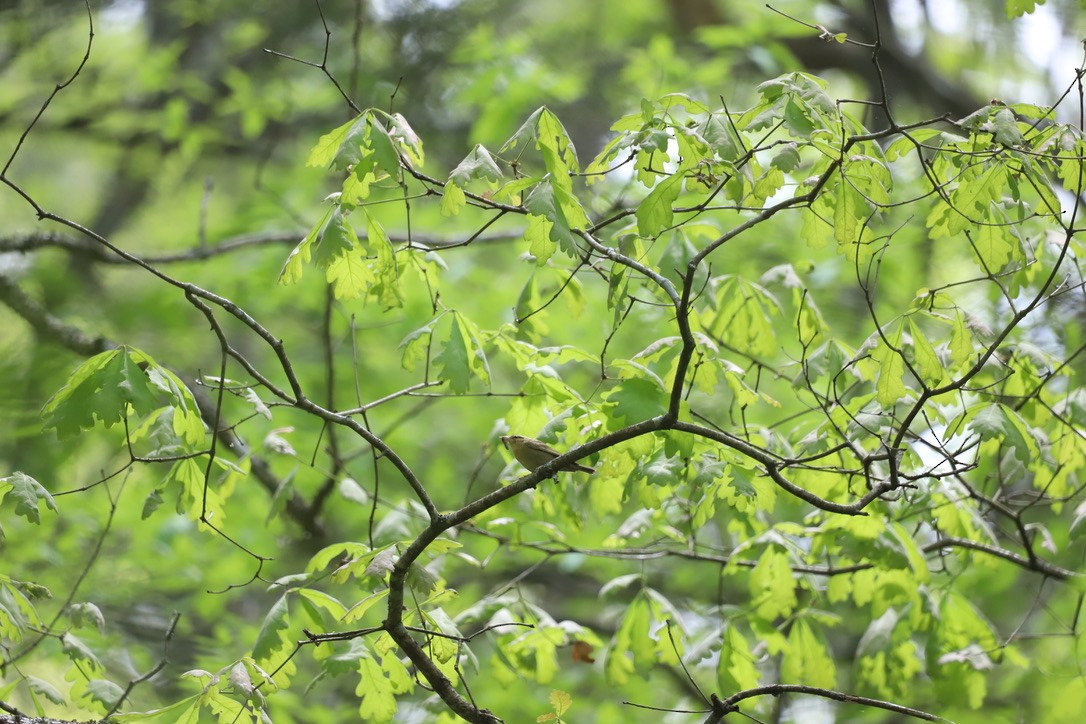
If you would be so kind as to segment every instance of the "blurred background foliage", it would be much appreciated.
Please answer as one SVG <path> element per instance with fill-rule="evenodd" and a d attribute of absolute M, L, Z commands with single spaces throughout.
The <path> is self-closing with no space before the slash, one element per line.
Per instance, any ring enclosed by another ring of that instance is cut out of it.
<path fill-rule="evenodd" d="M 238 302 L 282 337 L 303 380 L 314 390 L 326 385 L 325 354 L 353 359 L 328 393 L 346 407 L 360 385 L 369 399 L 418 381 L 401 368 L 398 343 L 430 317 L 424 278 L 414 280 L 404 308 L 386 314 L 375 305 L 326 304 L 325 283 L 313 272 L 292 288 L 274 285 L 285 256 L 323 213 L 321 199 L 340 185 L 325 169 L 303 167 L 317 137 L 354 115 L 348 102 L 404 114 L 427 146 L 427 172 L 442 178 L 477 142 L 496 148 L 541 104 L 557 113 L 586 163 L 608 140 L 611 123 L 646 99 L 677 91 L 735 110 L 750 106 L 762 80 L 799 69 L 827 77 L 837 98 L 878 98 L 880 86 L 867 49 L 822 40 L 805 22 L 869 43 L 876 37 L 873 8 L 880 19 L 884 81 L 900 123 L 937 116 L 964 117 L 994 97 L 1010 102 L 1054 103 L 1081 63 L 1082 7 L 1073 0 L 1051 0 L 1012 23 L 1003 4 L 984 1 L 777 2 L 770 11 L 761 0 L 375 0 L 275 3 L 223 0 L 123 0 L 93 3 L 95 34 L 90 60 L 73 87 L 59 94 L 23 144 L 8 174 L 49 210 L 78 221 L 127 250 L 161 261 L 170 273 Z M 129 471 L 88 493 L 59 499 L 63 513 L 51 539 L 4 511 L 3 566 L 16 578 L 39 581 L 63 598 L 104 528 L 110 497 L 121 501 L 100 555 L 82 585 L 80 597 L 93 597 L 110 623 L 96 642 L 120 680 L 155 663 L 170 614 L 183 611 L 160 688 L 137 688 L 133 703 L 146 708 L 179 697 L 176 674 L 197 665 L 212 670 L 249 645 L 273 598 L 256 584 L 233 590 L 254 574 L 254 563 L 167 509 L 141 522 L 143 499 L 163 471 L 150 466 Z M 31 208 L 15 193 L 0 193 L 0 271 L 63 323 L 145 351 L 189 380 L 219 373 L 218 349 L 202 319 L 179 293 L 75 238 L 67 248 L 47 245 Z M 328 540 L 364 539 L 368 505 L 339 488 L 317 521 L 273 514 L 295 495 L 310 501 L 325 488 L 327 472 L 309 463 L 328 441 L 316 421 L 284 408 L 271 421 L 254 416 L 238 429 L 247 444 L 270 459 L 271 478 L 288 483 L 274 495 L 247 479 L 227 510 L 228 529 L 244 546 L 276 558 L 261 574 L 270 579 L 298 570 Z M 41 432 L 39 409 L 85 356 L 27 324 L 7 292 L 0 313 L 0 471 L 26 470 L 55 493 L 85 486 L 115 469 L 123 436 L 118 429 L 63 442 Z M 504 465 L 493 449 L 495 422 L 507 412 L 510 369 L 496 368 L 491 395 L 417 398 L 374 412 L 369 422 L 427 480 L 440 507 L 450 508 L 494 486 Z M 52 87 L 69 76 L 87 48 L 87 18 L 81 4 L 67 0 L 8 0 L 0 5 L 0 149 L 6 161 Z M 535 277 L 544 299 L 565 277 L 514 262 L 522 222 L 502 220 L 479 243 L 446 255 L 442 302 L 490 330 L 513 320 L 508 295 Z M 558 618 L 606 620 L 611 602 L 597 598 L 599 584 L 628 567 L 570 557 L 536 571 L 517 559 L 451 580 L 468 602 L 515 576 Z M 647 696 L 642 679 L 617 694 L 581 674 L 564 672 L 556 685 L 571 689 L 583 721 L 656 721 L 613 702 L 623 698 L 664 705 L 684 692 L 682 680 L 653 679 L 672 693 Z M 914 229 L 903 232 L 884 304 L 900 307 L 940 272 L 929 240 Z M 862 313 L 858 296 L 841 282 L 851 270 L 832 254 L 803 249 L 826 316 L 841 330 Z M 381 221 L 393 236 L 438 244 L 466 239 L 478 218 L 447 219 L 422 201 L 412 207 L 411 229 L 400 205 L 388 204 Z M 607 322 L 578 314 L 578 302 L 564 298 L 556 310 L 533 321 L 538 339 L 598 348 Z M 352 693 L 341 683 L 285 693 L 277 705 L 296 721 L 341 721 L 335 707 Z M 795 261 L 798 236 L 784 234 L 745 244 L 728 271 L 756 278 L 778 262 Z M 1009 567 L 972 574 L 986 613 L 1009 630 L 1000 601 L 1019 595 L 1020 575 Z M 524 703 L 514 688 L 479 682 L 481 700 L 518 722 L 548 711 L 545 696 Z M 646 572 L 676 597 L 715 598 L 700 569 L 677 567 Z M 1009 666 L 990 704 L 1008 713 L 1027 673 Z M 590 392 L 599 370 L 582 363 L 567 366 L 569 384 Z M 237 243 L 237 250 L 205 260 L 170 261 L 169 255 Z M 347 473 L 360 480 L 372 480 L 370 453 L 359 444 Z M 43 657 L 26 666 L 42 679 L 62 680 L 64 665 Z M 418 530 L 420 522 L 391 514 L 384 525 L 402 535 Z M 613 527 L 583 530 L 580 545 L 601 546 Z M 644 339 L 620 335 L 614 348 L 632 355 Z M 1042 680 L 1036 696 L 1058 698 L 1060 680 Z M 246 418 L 246 403 L 228 398 L 227 419 Z M 275 454 L 273 434 L 290 440 L 297 454 Z M 324 324 L 334 329 L 329 350 L 318 344 Z M 848 709 L 848 721 L 887 720 Z M 386 473 L 392 499 L 405 494 Z M 787 380 L 769 392 L 787 398 Z M 786 711 L 780 720 L 815 721 Z"/>

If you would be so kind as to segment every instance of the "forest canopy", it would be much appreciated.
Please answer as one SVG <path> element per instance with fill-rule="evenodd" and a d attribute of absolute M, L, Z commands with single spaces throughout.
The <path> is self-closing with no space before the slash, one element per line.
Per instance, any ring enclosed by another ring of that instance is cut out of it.
<path fill-rule="evenodd" d="M 1086 708 L 1081 629 L 1086 486 L 1085 301 L 1081 215 L 1086 194 L 1083 69 L 1078 3 L 730 2 L 712 0 L 350 3 L 26 2 L 0 7 L 0 361 L 7 381 L 0 431 L 0 723 L 24 716 L 136 722 L 544 721 L 1067 721 Z"/>

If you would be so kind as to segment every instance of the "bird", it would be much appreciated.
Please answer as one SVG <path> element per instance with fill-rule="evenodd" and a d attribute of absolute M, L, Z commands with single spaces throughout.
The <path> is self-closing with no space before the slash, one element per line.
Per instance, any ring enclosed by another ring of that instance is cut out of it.
<path fill-rule="evenodd" d="M 500 438 L 504 446 L 512 452 L 514 456 L 524 467 L 533 472 L 560 455 L 558 451 L 543 442 L 529 437 L 518 435 L 508 435 Z M 596 469 L 574 462 L 569 462 L 558 471 L 594 473 Z"/>

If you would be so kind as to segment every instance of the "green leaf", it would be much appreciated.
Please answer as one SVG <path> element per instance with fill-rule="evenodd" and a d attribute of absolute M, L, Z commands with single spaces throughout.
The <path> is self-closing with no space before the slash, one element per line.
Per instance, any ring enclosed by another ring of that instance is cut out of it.
<path fill-rule="evenodd" d="M 1027 466 L 1040 455 L 1037 442 L 1026 423 L 1017 412 L 999 403 L 985 407 L 975 414 L 969 424 L 980 436 L 982 440 L 999 440 L 1009 447 L 1020 462 Z"/>
<path fill-rule="evenodd" d="M 736 132 L 730 119 L 721 111 L 707 116 L 705 122 L 700 128 L 702 137 L 709 143 L 713 150 L 720 159 L 727 161 L 734 161 L 741 157 L 745 151 L 744 145 L 741 138 Z"/>
<path fill-rule="evenodd" d="M 510 181 L 503 185 L 494 193 L 492 198 L 496 201 L 513 201 L 520 204 L 520 196 L 523 191 L 533 187 L 541 181 L 540 177 L 531 176 Z"/>
<path fill-rule="evenodd" d="M 903 325 L 898 324 L 890 334 L 887 342 L 880 341 L 870 355 L 879 365 L 876 387 L 876 400 L 884 408 L 892 408 L 899 402 L 905 399 L 908 390 L 904 381 L 906 371 L 904 359 L 896 349 L 900 349 L 903 333 L 902 329 Z"/>
<path fill-rule="evenodd" d="M 765 357 L 777 354 L 780 343 L 774 330 L 773 319 L 781 313 L 781 304 L 771 292 L 759 285 L 737 276 L 727 275 L 713 280 L 717 286 L 713 298 L 716 304 L 716 310 L 706 310 L 702 317 L 710 317 L 703 324 L 710 333 L 744 353 Z"/>
<path fill-rule="evenodd" d="M 805 139 L 810 137 L 816 127 L 807 112 L 806 108 L 797 102 L 795 98 L 789 98 L 786 103 L 784 109 L 784 118 L 786 127 L 795 135 Z"/>
<path fill-rule="evenodd" d="M 40 520 L 39 506 L 43 502 L 46 507 L 55 512 L 59 512 L 57 506 L 52 496 L 38 481 L 22 472 L 16 471 L 11 475 L 0 479 L 0 501 L 8 492 L 15 501 L 15 513 L 25 518 L 32 523 L 39 524 Z"/>
<path fill-rule="evenodd" d="M 361 543 L 343 542 L 327 546 L 313 555 L 305 569 L 307 573 L 322 571 L 331 563 L 340 559 L 356 559 L 372 553 L 368 546 Z"/>
<path fill-rule="evenodd" d="M 40 628 L 42 623 L 35 607 L 24 591 L 36 598 L 44 598 L 49 596 L 46 588 L 45 595 L 35 595 L 32 584 L 24 583 L 15 584 L 5 576 L 0 573 L 0 640 L 5 639 L 14 642 L 20 642 L 27 630 Z"/>
<path fill-rule="evenodd" d="M 440 209 L 442 216 L 447 217 L 457 216 L 464 207 L 466 203 L 466 198 L 464 193 L 455 181 L 449 180 L 444 187 Z"/>
<path fill-rule="evenodd" d="M 456 312 L 456 321 L 461 327 L 469 346 L 469 366 L 473 375 L 486 385 L 490 384 L 490 372 L 489 363 L 484 351 L 482 339 L 484 335 L 477 325 L 470 318 Z"/>
<path fill-rule="evenodd" d="M 324 222 L 317 234 L 313 252 L 313 261 L 318 268 L 327 269 L 337 260 L 352 251 L 356 251 L 358 247 L 358 239 L 352 226 L 347 220 L 341 207 L 336 206 Z"/>
<path fill-rule="evenodd" d="M 277 652 L 281 652 L 286 641 L 285 633 L 289 628 L 289 615 L 286 594 L 279 597 L 269 610 L 264 619 L 253 647 L 253 656 L 257 661 L 270 659 Z"/>
<path fill-rule="evenodd" d="M 803 221 L 800 233 L 803 238 L 811 248 L 817 250 L 825 247 L 830 239 L 834 238 L 835 230 L 833 226 L 824 215 L 819 215 L 815 210 L 825 211 L 826 203 L 825 196 L 820 196 L 811 204 L 810 208 L 804 209 L 801 214 Z"/>
<path fill-rule="evenodd" d="M 303 264 L 308 262 L 312 253 L 314 263 L 318 268 L 325 269 L 329 282 L 333 284 L 338 298 L 351 298 L 359 293 L 353 290 L 366 284 L 358 278 L 366 273 L 358 269 L 365 266 L 360 253 L 356 234 L 340 206 L 333 206 L 323 219 L 290 254 L 279 277 L 279 284 L 289 284 L 301 278 Z"/>
<path fill-rule="evenodd" d="M 65 612 L 75 628 L 91 627 L 97 629 L 100 633 L 104 632 L 105 624 L 105 619 L 99 607 L 92 603 L 88 602 L 70 604 Z"/>
<path fill-rule="evenodd" d="M 983 168 L 983 172 L 979 176 L 973 171 L 962 174 L 957 188 L 950 195 L 952 211 L 948 219 L 947 228 L 951 234 L 958 233 L 974 226 L 976 222 L 987 219 L 991 203 L 1000 201 L 1007 181 L 1007 167 L 1001 161 L 990 161 Z"/>
<path fill-rule="evenodd" d="M 547 171 L 553 176 L 558 184 L 565 188 L 571 187 L 570 174 L 580 171 L 575 148 L 566 130 L 558 118 L 548 109 L 542 108 L 538 118 L 536 130 L 536 146 L 541 151 Z"/>
<path fill-rule="evenodd" d="M 603 408 L 611 419 L 626 425 L 650 419 L 665 412 L 667 399 L 665 393 L 657 384 L 647 379 L 632 378 L 624 380 L 605 396 Z"/>
<path fill-rule="evenodd" d="M 288 256 L 278 278 L 277 282 L 282 285 L 293 284 L 301 278 L 305 266 L 311 259 L 313 248 L 316 244 L 322 229 L 328 224 L 333 214 L 340 210 L 338 206 L 330 206 L 322 219 L 291 252 Z"/>
<path fill-rule="evenodd" d="M 425 156 L 421 140 L 404 117 L 399 113 L 394 113 L 389 118 L 389 136 L 399 147 L 415 167 L 421 167 L 425 162 Z"/>
<path fill-rule="evenodd" d="M 390 116 L 381 111 L 367 110 L 355 118 L 322 137 L 311 151 L 306 166 L 325 166 L 331 164 L 333 168 L 341 170 L 352 168 L 357 179 L 362 180 L 372 173 L 376 176 L 378 170 L 389 175 L 399 174 L 400 159 L 397 143 L 414 163 L 421 165 L 423 158 L 421 143 L 401 115 Z M 391 132 L 382 125 L 386 122 L 391 126 Z M 359 197 L 364 198 L 367 193 L 362 193 Z"/>
<path fill-rule="evenodd" d="M 967 598 L 951 589 L 943 598 L 938 607 L 938 618 L 934 633 L 937 661 L 932 681 L 945 680 L 938 682 L 944 696 L 950 696 L 960 701 L 963 693 L 970 707 L 976 708 L 981 706 L 987 691 L 983 672 L 994 665 L 987 653 L 999 650 L 999 643 L 993 628 Z"/>
<path fill-rule="evenodd" d="M 369 119 L 369 138 L 370 144 L 369 148 L 364 148 L 364 157 L 366 151 L 371 152 L 376 166 L 391 176 L 395 176 L 399 172 L 400 162 L 399 154 L 388 132 L 371 112 Z"/>
<path fill-rule="evenodd" d="M 981 129 L 992 133 L 997 143 L 1012 146 L 1020 145 L 1023 140 L 1022 133 L 1018 127 L 1018 123 L 1013 111 L 1009 108 L 1000 108 L 993 115 L 988 123 Z"/>
<path fill-rule="evenodd" d="M 311 151 L 305 165 L 312 167 L 323 167 L 334 162 L 336 168 L 343 168 L 358 161 L 361 156 L 358 141 L 365 133 L 368 125 L 366 114 L 363 113 L 321 137 Z"/>
<path fill-rule="evenodd" d="M 270 678 L 279 687 L 285 687 L 298 669 L 290 657 L 294 649 L 294 643 L 288 635 L 290 620 L 287 602 L 287 594 L 283 594 L 270 608 L 263 621 L 253 646 L 253 659 L 264 670 L 277 672 Z"/>
<path fill-rule="evenodd" d="M 164 488 L 176 485 L 181 488 L 178 496 L 176 509 L 178 513 L 187 515 L 191 520 L 200 521 L 202 516 L 221 524 L 225 517 L 224 502 L 217 489 L 206 484 L 205 469 L 192 457 L 176 461 L 170 469 L 160 487 Z"/>
<path fill-rule="evenodd" d="M 922 128 L 912 130 L 906 135 L 904 134 L 885 149 L 884 154 L 887 161 L 896 161 L 913 151 L 917 149 L 917 144 L 924 144 L 941 135 L 941 131 L 934 128 Z"/>
<path fill-rule="evenodd" d="M 664 622 L 663 612 L 657 600 L 646 591 L 642 589 L 628 606 L 613 640 L 612 647 L 608 652 L 608 661 L 604 669 L 611 669 L 611 659 L 615 657 L 624 657 L 627 653 L 631 655 L 635 667 L 643 670 L 653 666 L 663 659 L 674 657 L 670 640 L 665 631 L 658 632 L 658 625 Z"/>
<path fill-rule="evenodd" d="M 500 149 L 501 154 L 514 151 L 520 148 L 522 153 L 529 143 L 536 140 L 538 133 L 538 121 L 545 108 L 541 107 L 531 113 L 514 134 L 504 143 Z"/>
<path fill-rule="evenodd" d="M 377 180 L 376 172 L 360 165 L 344 179 L 339 196 L 337 200 L 338 204 L 351 207 L 359 205 L 370 196 L 371 185 Z"/>
<path fill-rule="evenodd" d="M 306 588 L 302 588 L 298 590 L 299 597 L 305 602 L 309 603 L 328 612 L 334 619 L 339 620 L 343 618 L 347 611 L 346 607 L 339 601 L 325 592 L 314 589 Z"/>
<path fill-rule="evenodd" d="M 434 358 L 434 362 L 439 372 L 441 378 L 448 381 L 450 391 L 457 395 L 468 391 L 471 377 L 471 371 L 469 359 L 468 341 L 460 323 L 459 315 L 454 314 L 449 334 L 439 354 Z"/>
<path fill-rule="evenodd" d="M 380 665 L 373 657 L 362 657 L 358 662 L 359 682 L 354 693 L 360 697 L 360 703 L 358 711 L 362 721 L 379 723 L 392 721 L 397 711 L 397 703 L 390 683 Z"/>
<path fill-rule="evenodd" d="M 62 634 L 61 640 L 64 653 L 80 670 L 88 678 L 105 674 L 105 669 L 91 649 L 81 640 L 69 632 Z"/>
<path fill-rule="evenodd" d="M 1037 195 L 1037 200 L 1033 205 L 1034 211 L 1039 215 L 1045 215 L 1058 216 L 1061 212 L 1061 203 L 1053 188 L 1053 182 L 1045 168 L 1046 164 L 1039 160 L 1033 160 L 1026 168 L 1029 184 Z M 1013 231 L 1018 231 L 1016 226 Z"/>
<path fill-rule="evenodd" d="M 558 670 L 558 647 L 565 642 L 565 631 L 556 626 L 541 625 L 516 637 L 504 646 L 504 652 L 515 670 L 527 678 L 543 684 L 550 683 Z"/>
<path fill-rule="evenodd" d="M 367 208 L 365 214 L 367 221 L 366 249 L 377 258 L 369 265 L 374 277 L 374 282 L 368 291 L 377 301 L 385 311 L 402 306 L 403 298 L 399 283 L 399 271 L 393 246 L 383 227 Z"/>
<path fill-rule="evenodd" d="M 953 365 L 959 366 L 963 365 L 971 359 L 975 350 L 972 334 L 966 322 L 965 315 L 959 311 L 954 317 L 951 338 L 948 347 Z"/>
<path fill-rule="evenodd" d="M 524 202 L 525 208 L 532 214 L 543 217 L 552 223 L 549 236 L 566 255 L 576 259 L 580 256 L 576 237 L 571 230 L 575 228 L 584 229 L 589 225 L 588 220 L 575 197 L 567 190 L 554 183 L 553 177 L 549 176 L 539 182 L 532 190 Z"/>
<path fill-rule="evenodd" d="M 757 615 L 768 622 L 777 618 L 787 616 L 795 609 L 797 601 L 794 582 L 787 555 L 770 546 L 763 553 L 758 563 L 751 572 L 749 585 L 752 605 Z"/>
<path fill-rule="evenodd" d="M 656 340 L 635 355 L 630 361 L 646 367 L 653 372 L 656 379 L 666 380 L 673 367 L 674 362 L 680 353 L 682 345 L 681 337 L 671 336 Z"/>
<path fill-rule="evenodd" d="M 180 401 L 174 401 L 175 406 L 171 408 L 173 424 L 173 431 L 177 437 L 184 441 L 192 448 L 198 447 L 204 442 L 207 432 L 207 428 L 193 398 L 187 388 L 183 388 L 185 395 Z"/>
<path fill-rule="evenodd" d="M 836 667 L 826 645 L 811 627 L 807 620 L 801 618 L 794 623 L 788 637 L 788 647 L 781 663 L 781 679 L 783 683 L 801 684 L 829 689 L 836 687 Z"/>
<path fill-rule="evenodd" d="M 833 223 L 834 237 L 838 244 L 840 250 L 848 255 L 850 251 L 857 256 L 849 256 L 850 259 L 858 258 L 862 261 L 866 256 L 853 250 L 862 245 L 858 244 L 860 237 L 860 231 L 865 212 L 865 204 L 860 195 L 846 179 L 842 178 L 836 187 Z"/>
<path fill-rule="evenodd" d="M 385 588 L 368 596 L 352 606 L 349 610 L 344 613 L 341 618 L 343 623 L 352 623 L 362 619 L 365 615 L 373 606 L 387 598 L 389 590 Z"/>
<path fill-rule="evenodd" d="M 909 321 L 909 326 L 913 349 L 913 367 L 920 377 L 928 386 L 933 387 L 941 383 L 946 377 L 946 373 L 938 356 L 925 334 L 920 329 L 914 318 L 910 316 Z"/>
<path fill-rule="evenodd" d="M 472 180 L 483 179 L 496 183 L 502 179 L 504 175 L 490 153 L 484 146 L 477 144 L 472 150 L 449 175 L 449 181 L 462 188 L 467 186 Z"/>
<path fill-rule="evenodd" d="M 677 198 L 682 188 L 683 175 L 678 172 L 660 181 L 656 186 L 638 206 L 636 213 L 639 235 L 644 238 L 654 238 L 665 229 L 672 225 L 674 214 L 672 205 Z"/>
<path fill-rule="evenodd" d="M 801 162 L 798 145 L 795 143 L 788 143 L 781 147 L 773 156 L 771 161 L 771 165 L 780 171 L 786 173 L 790 173 L 796 170 L 799 166 Z"/>
<path fill-rule="evenodd" d="M 676 458 L 669 457 L 661 450 L 657 455 L 642 465 L 641 471 L 647 483 L 651 485 L 664 486 L 673 486 L 683 468 L 683 460 Z"/>
<path fill-rule="evenodd" d="M 760 177 L 758 177 L 750 191 L 750 197 L 753 202 L 760 205 L 765 203 L 769 198 L 773 196 L 783 187 L 787 180 L 781 169 L 770 165 Z"/>
<path fill-rule="evenodd" d="M 753 513 L 757 511 L 772 511 L 776 501 L 776 489 L 763 476 L 748 474 L 741 468 L 736 467 L 731 469 L 732 473 L 731 477 L 721 485 L 718 496 L 740 513 Z"/>
<path fill-rule="evenodd" d="M 128 724 L 132 722 L 152 722 L 156 724 L 200 724 L 200 705 L 201 695 L 195 694 L 168 706 L 143 712 L 137 712 L 113 715 L 110 720 L 121 724 Z"/>
<path fill-rule="evenodd" d="M 124 694 L 124 690 L 116 684 L 110 681 L 102 679 L 93 679 L 88 682 L 87 688 L 86 699 L 98 705 L 101 711 L 107 711 L 113 707 L 121 698 Z"/>
<path fill-rule="evenodd" d="M 914 579 L 919 583 L 927 583 L 931 576 L 927 561 L 912 535 L 899 523 L 895 523 L 888 527 L 889 532 L 896 538 L 899 548 L 906 556 Z"/>
<path fill-rule="evenodd" d="M 549 700 L 551 705 L 558 717 L 560 717 L 568 711 L 572 704 L 572 697 L 566 692 L 559 690 L 553 690 L 549 696 Z"/>
<path fill-rule="evenodd" d="M 160 490 L 156 489 L 150 492 L 145 499 L 141 514 L 141 520 L 145 520 L 152 516 L 162 504 L 164 500 Z"/>
<path fill-rule="evenodd" d="M 401 365 L 405 370 L 412 371 L 416 369 L 419 362 L 426 358 L 431 342 L 433 327 L 441 317 L 439 316 L 424 326 L 415 330 L 402 340 L 399 346 L 402 350 Z"/>
<path fill-rule="evenodd" d="M 329 261 L 326 267 L 326 279 L 332 287 L 334 295 L 337 300 L 358 299 L 373 282 L 374 276 L 358 247 L 353 247 Z"/>
<path fill-rule="evenodd" d="M 42 411 L 44 429 L 55 428 L 59 438 L 69 437 L 92 427 L 99 421 L 108 427 L 120 422 L 127 414 L 146 415 L 160 406 L 160 391 L 152 382 L 145 370 L 153 361 L 145 354 L 133 348 L 121 347 L 93 356 L 74 371 L 65 385 L 47 402 Z"/>
<path fill-rule="evenodd" d="M 543 266 L 553 255 L 558 247 L 556 243 L 552 241 L 550 232 L 553 227 L 552 223 L 543 216 L 529 213 L 527 227 L 524 234 L 524 239 L 529 245 L 529 253 L 535 258 L 538 265 Z"/>
<path fill-rule="evenodd" d="M 727 624 L 723 638 L 716 672 L 718 689 L 722 694 L 742 691 L 756 687 L 760 680 L 760 673 L 754 656 L 746 639 L 734 624 Z"/>
<path fill-rule="evenodd" d="M 1018 230 L 1001 205 L 993 201 L 989 203 L 988 212 L 983 221 L 974 232 L 974 248 L 987 271 L 994 273 L 1001 271 L 1012 261 L 1025 261 Z"/>
<path fill-rule="evenodd" d="M 39 695 L 44 696 L 47 700 L 56 705 L 64 705 L 68 703 L 65 697 L 50 683 L 34 676 L 26 675 L 26 682 L 31 691 Z"/>

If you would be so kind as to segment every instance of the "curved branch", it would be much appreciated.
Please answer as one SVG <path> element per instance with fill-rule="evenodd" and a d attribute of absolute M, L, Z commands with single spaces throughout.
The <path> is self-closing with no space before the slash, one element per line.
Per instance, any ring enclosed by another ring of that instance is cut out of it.
<path fill-rule="evenodd" d="M 1036 557 L 1031 559 L 998 546 L 981 543 L 962 538 L 948 537 L 924 546 L 921 550 L 928 552 L 949 547 L 960 547 L 988 554 L 1012 563 L 1025 569 L 1035 571 L 1060 581 L 1068 581 L 1075 578 L 1081 578 L 1083 574 L 1065 569 Z"/>
<path fill-rule="evenodd" d="M 495 724 L 501 721 L 488 710 L 480 709 L 459 693 L 453 683 L 414 639 L 411 631 L 404 622 L 406 579 L 411 567 L 421 554 L 446 530 L 462 524 L 474 517 L 556 475 L 561 468 L 592 453 L 623 441 L 665 428 L 665 421 L 661 416 L 614 432 L 568 451 L 511 484 L 498 489 L 449 514 L 432 517 L 430 524 L 401 554 L 394 565 L 389 578 L 388 614 L 382 625 L 448 707 L 467 721 L 483 724 Z"/>
<path fill-rule="evenodd" d="M 929 721 L 950 721 L 942 717 L 918 709 L 880 700 L 812 686 L 800 685 L 778 684 L 745 690 L 722 700 L 714 693 L 711 697 L 715 716 L 707 721 L 718 721 L 727 714 L 739 711 L 738 704 L 742 700 L 763 696 L 780 696 L 791 693 L 795 693 L 821 697 L 847 703 L 878 708 L 919 719 Z"/>
<path fill-rule="evenodd" d="M 787 462 L 737 437 L 724 432 L 682 421 L 677 421 L 668 427 L 679 432 L 686 432 L 708 438 L 737 451 L 763 465 L 767 474 L 776 484 L 787 492 L 819 509 L 834 513 L 849 515 L 866 515 L 864 509 L 885 493 L 897 488 L 889 483 L 875 486 L 855 502 L 850 504 L 845 504 L 828 501 L 793 483 L 780 472 Z"/>

